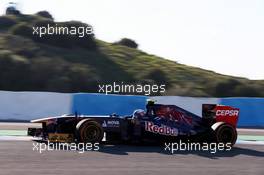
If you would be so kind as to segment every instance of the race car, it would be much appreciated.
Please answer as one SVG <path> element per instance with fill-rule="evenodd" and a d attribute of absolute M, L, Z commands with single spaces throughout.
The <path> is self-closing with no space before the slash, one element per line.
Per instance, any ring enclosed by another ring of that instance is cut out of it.
<path fill-rule="evenodd" d="M 28 135 L 39 137 L 46 141 L 55 142 L 74 142 L 93 143 L 102 142 L 103 138 L 107 142 L 146 143 L 144 142 L 157 143 L 171 141 L 175 141 L 180 139 L 184 139 L 190 141 L 228 143 L 231 145 L 235 144 L 237 137 L 237 133 L 236 128 L 239 115 L 239 109 L 234 107 L 212 104 L 202 104 L 202 116 L 197 115 L 175 105 L 156 104 L 153 102 L 148 102 L 145 110 L 141 109 L 135 110 L 132 115 L 126 116 L 121 116 L 114 114 L 107 116 L 98 116 L 80 115 L 76 113 L 73 115 L 65 115 L 32 120 L 31 123 L 42 123 L 42 128 L 28 128 Z"/>

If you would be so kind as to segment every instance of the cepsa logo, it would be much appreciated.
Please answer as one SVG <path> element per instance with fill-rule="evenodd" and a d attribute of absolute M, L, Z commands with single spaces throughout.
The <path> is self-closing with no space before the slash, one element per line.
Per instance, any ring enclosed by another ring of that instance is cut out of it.
<path fill-rule="evenodd" d="M 172 136 L 177 136 L 178 134 L 178 130 L 176 128 L 172 128 L 164 125 L 159 126 L 154 124 L 153 122 L 145 122 L 145 129 L 146 131 L 158 134 Z"/>
<path fill-rule="evenodd" d="M 230 117 L 234 116 L 238 116 L 239 112 L 239 110 L 217 110 L 216 112 L 216 116 L 230 116 Z"/>

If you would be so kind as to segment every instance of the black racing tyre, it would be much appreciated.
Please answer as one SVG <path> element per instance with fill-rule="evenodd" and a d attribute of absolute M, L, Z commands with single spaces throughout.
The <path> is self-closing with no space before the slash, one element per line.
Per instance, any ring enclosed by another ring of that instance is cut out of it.
<path fill-rule="evenodd" d="M 99 143 L 102 141 L 104 134 L 103 128 L 101 126 L 98 122 L 91 120 L 87 119 L 83 119 L 85 120 L 81 120 L 76 126 L 76 129 L 78 137 L 79 142 L 88 143 Z"/>
<path fill-rule="evenodd" d="M 224 125 L 220 125 L 215 131 L 215 138 L 217 143 L 223 143 L 225 144 L 230 143 L 232 147 L 234 145 L 237 139 L 237 133 L 236 129 L 232 126 L 228 124 L 222 124 Z"/>

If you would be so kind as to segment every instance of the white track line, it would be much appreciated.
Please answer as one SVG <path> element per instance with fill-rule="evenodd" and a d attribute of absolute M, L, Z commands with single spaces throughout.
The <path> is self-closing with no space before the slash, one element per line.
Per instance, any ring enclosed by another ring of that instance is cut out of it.
<path fill-rule="evenodd" d="M 0 141 L 30 141 L 34 138 L 33 137 L 29 136 L 0 136 Z"/>
<path fill-rule="evenodd" d="M 236 143 L 236 144 L 240 144 L 253 145 L 264 145 L 264 141 L 250 141 L 242 140 L 238 140 Z"/>

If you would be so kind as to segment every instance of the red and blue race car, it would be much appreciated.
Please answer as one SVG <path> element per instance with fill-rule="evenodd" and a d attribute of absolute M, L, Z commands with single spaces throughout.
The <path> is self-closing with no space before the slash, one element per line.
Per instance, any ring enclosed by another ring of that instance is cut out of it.
<path fill-rule="evenodd" d="M 149 102 L 146 106 L 146 110 L 135 110 L 133 114 L 128 116 L 119 116 L 115 114 L 108 116 L 70 115 L 66 115 L 32 120 L 33 123 L 42 123 L 42 128 L 28 128 L 28 135 L 35 136 L 40 136 L 43 140 L 57 142 L 80 142 L 89 143 L 102 142 L 103 138 L 108 142 L 127 142 L 131 143 L 135 142 L 139 143 L 150 142 L 156 143 L 160 142 L 175 141 L 179 139 L 187 139 L 191 141 L 225 143 L 229 143 L 232 145 L 236 142 L 237 136 L 236 128 L 239 115 L 239 109 L 234 107 L 212 104 L 203 104 L 202 109 L 202 116 L 198 116 L 175 105 L 170 105 L 156 104 L 153 102 Z"/>

